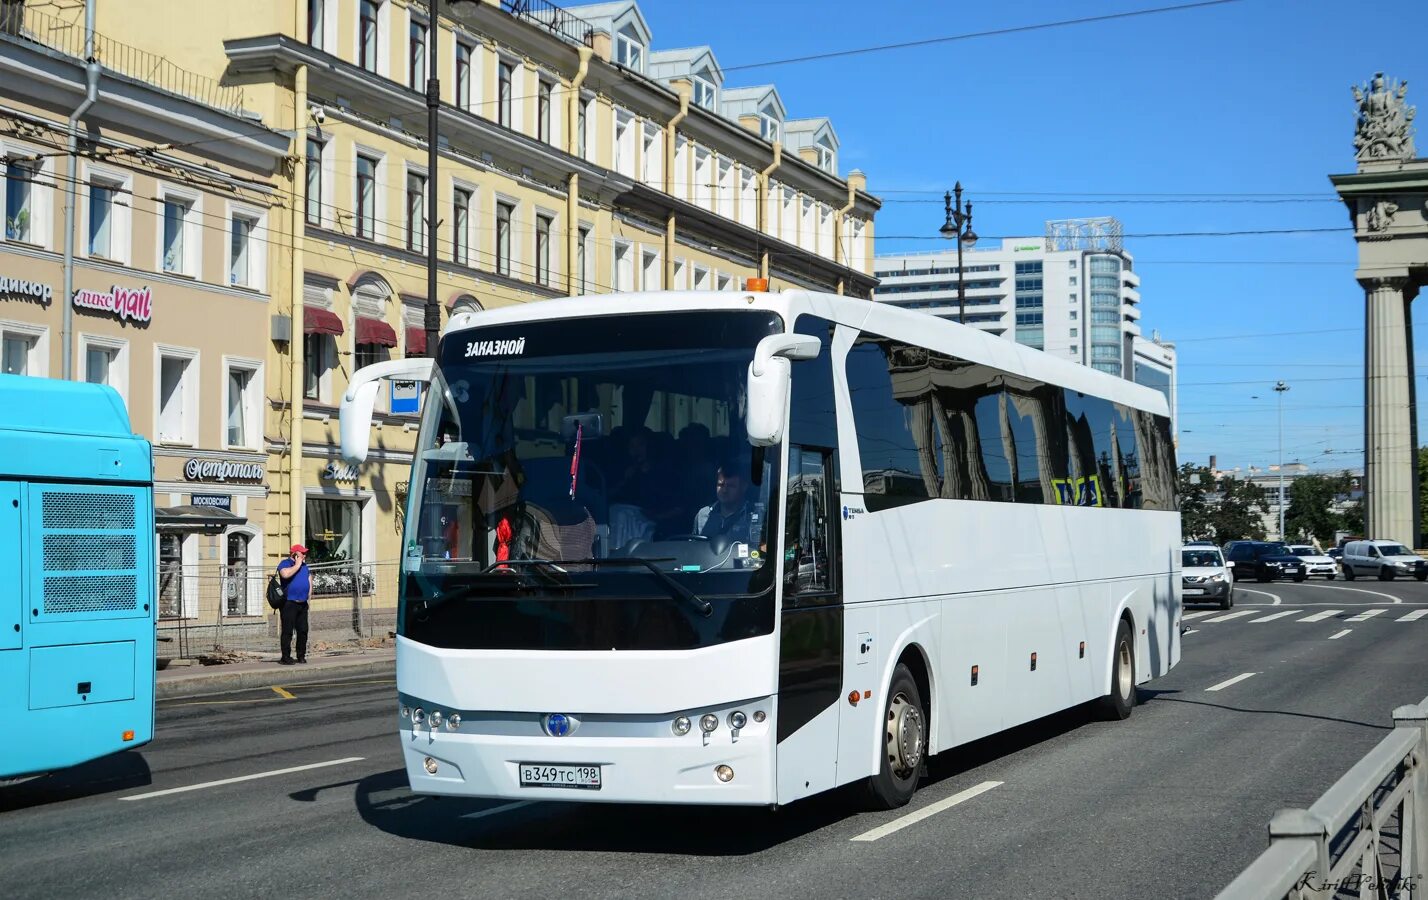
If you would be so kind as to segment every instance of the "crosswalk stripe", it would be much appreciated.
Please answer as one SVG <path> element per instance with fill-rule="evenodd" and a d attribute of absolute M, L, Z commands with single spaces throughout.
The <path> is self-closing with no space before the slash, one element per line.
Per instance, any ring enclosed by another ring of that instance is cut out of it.
<path fill-rule="evenodd" d="M 1298 622 L 1317 622 L 1340 614 L 1345 611 L 1341 609 L 1330 609 L 1296 620 Z"/>
<path fill-rule="evenodd" d="M 1346 620 L 1349 622 L 1361 622 L 1378 615 L 1386 611 L 1382 609 L 1370 609 L 1361 613 Z"/>
<path fill-rule="evenodd" d="M 1182 616 L 1182 621 L 1186 621 L 1215 614 L 1218 610 L 1207 610 L 1201 611 L 1187 613 Z"/>
<path fill-rule="evenodd" d="M 1410 622 L 1415 621 L 1428 615 L 1428 609 L 1418 609 L 1394 621 L 1401 622 Z"/>
<path fill-rule="evenodd" d="M 1302 610 L 1287 610 L 1259 618 L 1250 620 L 1250 624 L 1267 622 L 1302 612 Z"/>
<path fill-rule="evenodd" d="M 1206 623 L 1215 623 L 1222 622 L 1249 615 L 1253 615 L 1258 611 L 1254 610 L 1244 610 L 1226 614 L 1205 620 Z"/>

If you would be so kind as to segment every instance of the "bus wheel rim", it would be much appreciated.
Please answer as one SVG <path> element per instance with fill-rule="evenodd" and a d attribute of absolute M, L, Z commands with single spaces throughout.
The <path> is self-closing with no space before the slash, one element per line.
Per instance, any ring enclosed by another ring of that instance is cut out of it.
<path fill-rule="evenodd" d="M 901 779 L 906 779 L 915 773 L 923 758 L 925 743 L 924 717 L 920 708 L 903 693 L 898 693 L 891 702 L 888 711 L 886 738 L 886 751 L 893 774 Z"/>
<path fill-rule="evenodd" d="M 1133 674 L 1130 653 L 1129 642 L 1121 641 L 1118 650 L 1118 686 L 1121 697 L 1126 698 L 1130 696 Z"/>

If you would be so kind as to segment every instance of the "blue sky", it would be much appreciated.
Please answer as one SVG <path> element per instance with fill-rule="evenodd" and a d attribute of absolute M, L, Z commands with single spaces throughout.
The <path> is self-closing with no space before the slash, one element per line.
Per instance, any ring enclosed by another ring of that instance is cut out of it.
<path fill-rule="evenodd" d="M 1354 170 L 1352 86 L 1380 71 L 1409 82 L 1408 101 L 1421 107 L 1419 153 L 1428 157 L 1428 2 L 1387 0 L 1373 4 L 1248 0 L 1207 8 L 771 67 L 735 68 L 796 56 L 1172 5 L 1179 0 L 984 3 L 724 2 L 693 15 L 688 0 L 641 0 L 657 49 L 709 44 L 727 71 L 727 86 L 776 83 L 793 117 L 828 115 L 842 142 L 840 167 L 866 171 L 871 192 L 886 201 L 877 219 L 878 252 L 937 249 L 937 241 L 900 238 L 934 234 L 942 222 L 941 192 L 960 179 L 973 202 L 976 231 L 991 237 L 1042 233 L 1047 218 L 1111 215 L 1121 218 L 1141 278 L 1143 327 L 1177 343 L 1180 356 L 1180 459 L 1202 463 L 1214 453 L 1223 467 L 1273 464 L 1278 453 L 1273 382 L 1282 378 L 1292 386 L 1284 399 L 1284 455 L 1322 469 L 1361 465 L 1363 441 L 1363 296 L 1353 278 L 1356 254 L 1351 233 L 1201 238 L 1135 238 L 1142 233 L 1347 227 L 1347 211 L 1335 198 L 1326 175 Z M 1294 202 L 1191 203 L 1107 194 L 1293 194 Z M 1348 40 L 1372 22 L 1385 25 L 1378 40 Z M 1419 327 L 1415 359 L 1428 360 L 1428 327 Z M 1071 202 L 1026 196 L 1033 191 L 1079 195 Z"/>

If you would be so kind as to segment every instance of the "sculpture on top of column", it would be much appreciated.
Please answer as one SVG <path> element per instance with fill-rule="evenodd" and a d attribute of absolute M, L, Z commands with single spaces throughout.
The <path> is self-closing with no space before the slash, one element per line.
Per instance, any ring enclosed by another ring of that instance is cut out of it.
<path fill-rule="evenodd" d="M 1371 83 L 1353 87 L 1352 91 L 1358 104 L 1358 111 L 1354 144 L 1357 151 L 1356 159 L 1361 163 L 1404 161 L 1413 159 L 1415 155 L 1412 123 L 1417 109 L 1405 103 L 1407 82 L 1394 80 L 1390 83 L 1386 82 L 1383 72 L 1375 73 Z"/>

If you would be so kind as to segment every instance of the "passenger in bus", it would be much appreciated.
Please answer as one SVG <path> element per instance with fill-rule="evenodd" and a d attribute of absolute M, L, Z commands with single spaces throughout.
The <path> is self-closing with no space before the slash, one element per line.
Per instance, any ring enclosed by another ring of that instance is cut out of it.
<path fill-rule="evenodd" d="M 747 496 L 748 486 L 747 465 L 741 466 L 732 461 L 727 461 L 718 467 L 715 486 L 716 502 L 699 510 L 694 519 L 693 530 L 695 534 L 710 538 L 723 536 L 733 541 L 752 543 L 754 539 L 754 508 Z"/>
<path fill-rule="evenodd" d="M 622 476 L 610 490 L 612 546 L 620 546 L 634 539 L 650 540 L 669 533 L 677 525 L 678 509 L 673 499 L 674 478 L 669 456 L 653 450 L 653 435 L 644 427 L 629 433 L 627 448 L 627 462 Z"/>

